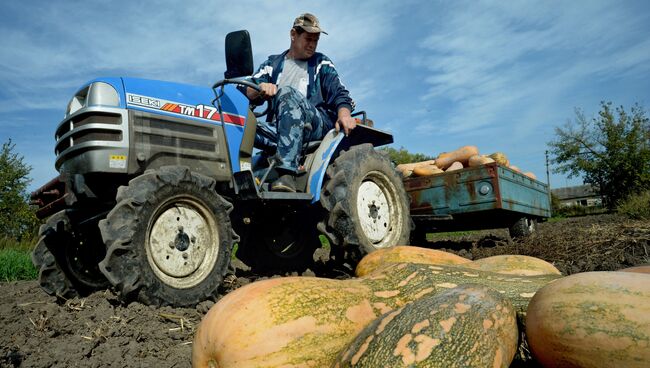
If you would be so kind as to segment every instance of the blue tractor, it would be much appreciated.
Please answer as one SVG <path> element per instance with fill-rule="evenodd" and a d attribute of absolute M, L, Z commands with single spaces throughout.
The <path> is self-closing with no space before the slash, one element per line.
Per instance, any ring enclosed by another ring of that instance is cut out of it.
<path fill-rule="evenodd" d="M 39 280 L 45 292 L 65 298 L 109 287 L 114 288 L 123 299 L 158 305 L 189 306 L 214 297 L 230 268 L 234 246 L 237 257 L 258 273 L 303 270 L 312 266 L 314 250 L 321 248 L 321 234 L 330 242 L 330 261 L 351 268 L 365 253 L 408 242 L 411 225 L 407 197 L 400 177 L 386 156 L 373 149 L 392 142 L 392 136 L 368 125 L 364 113 L 360 124 L 349 136 L 331 130 L 323 140 L 303 146 L 304 174 L 298 177 L 296 193 L 271 192 L 269 184 L 276 176 L 274 155 L 253 148 L 257 117 L 239 86 L 259 88 L 244 77 L 254 72 L 249 33 L 241 30 L 226 36 L 227 77 L 208 88 L 168 82 L 128 78 L 100 78 L 85 84 L 70 100 L 64 118 L 56 129 L 55 166 L 60 175 L 32 194 L 33 202 L 39 205 L 38 216 L 48 219 L 39 231 L 40 239 L 31 258 L 40 271 Z"/>

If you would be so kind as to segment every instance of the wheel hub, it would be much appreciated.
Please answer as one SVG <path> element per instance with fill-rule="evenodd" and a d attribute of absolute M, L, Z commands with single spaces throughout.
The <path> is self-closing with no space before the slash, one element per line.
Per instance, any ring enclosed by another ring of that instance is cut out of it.
<path fill-rule="evenodd" d="M 175 240 L 175 247 L 177 250 L 182 252 L 187 250 L 189 248 L 190 244 L 190 239 L 188 235 L 184 232 L 182 227 L 181 226 Z"/>
<path fill-rule="evenodd" d="M 373 243 L 379 243 L 387 236 L 390 230 L 390 207 L 386 195 L 380 186 L 373 181 L 368 180 L 362 183 L 358 189 L 357 206 L 359 217 L 361 227 L 368 239 Z"/>
<path fill-rule="evenodd" d="M 150 229 L 148 245 L 148 252 L 155 273 L 165 282 L 175 287 L 181 288 L 190 287 L 204 279 L 211 269 L 218 253 L 215 249 L 219 243 L 218 235 L 207 211 L 199 204 L 191 200 L 175 202 L 161 211 L 154 221 Z"/>

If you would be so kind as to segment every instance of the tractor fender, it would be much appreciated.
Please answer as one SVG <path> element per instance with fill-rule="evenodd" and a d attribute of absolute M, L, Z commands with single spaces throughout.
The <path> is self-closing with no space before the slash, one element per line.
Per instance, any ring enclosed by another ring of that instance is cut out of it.
<path fill-rule="evenodd" d="M 321 143 L 315 152 L 314 157 L 309 174 L 307 189 L 307 193 L 312 194 L 312 203 L 317 203 L 320 199 L 321 189 L 327 168 L 339 145 L 345 136 L 346 135 L 338 133 L 334 130 L 330 130 L 323 139 Z"/>
<path fill-rule="evenodd" d="M 341 132 L 337 132 L 333 129 L 328 132 L 317 149 L 314 154 L 313 161 L 310 166 L 306 192 L 312 194 L 312 204 L 320 201 L 321 190 L 325 176 L 327 168 L 332 160 L 338 153 L 342 149 L 348 149 L 353 146 L 365 143 L 370 143 L 376 147 L 392 143 L 394 139 L 392 135 L 383 131 L 363 125 L 359 125 L 346 136 Z"/>

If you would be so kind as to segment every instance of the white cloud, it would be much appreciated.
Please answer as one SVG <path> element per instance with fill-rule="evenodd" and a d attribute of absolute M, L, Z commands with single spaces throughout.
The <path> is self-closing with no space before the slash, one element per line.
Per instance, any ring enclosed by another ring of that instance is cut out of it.
<path fill-rule="evenodd" d="M 631 13 L 619 4 L 607 2 L 595 2 L 570 4 L 550 2 L 536 3 L 473 3 L 464 9 L 451 9 L 419 44 L 425 56 L 411 57 L 414 67 L 427 69 L 426 81 L 430 86 L 429 91 L 422 98 L 425 102 L 441 98 L 450 99 L 454 104 L 447 114 L 447 131 L 452 132 L 466 132 L 479 127 L 499 123 L 499 119 L 510 118 L 514 109 L 525 115 L 529 108 L 550 111 L 556 110 L 560 101 L 576 90 L 585 89 L 593 78 L 612 78 L 647 73 L 650 59 L 650 42 L 638 34 L 638 26 L 648 19 L 647 15 Z M 542 122 L 533 118 L 520 123 L 530 129 Z M 417 127 L 422 132 L 427 130 L 428 122 Z"/>
<path fill-rule="evenodd" d="M 294 17 L 305 11 L 316 14 L 329 35 L 322 35 L 318 49 L 332 58 L 359 107 L 366 110 L 380 127 L 394 132 L 396 141 L 411 150 L 430 154 L 475 142 L 490 150 L 503 149 L 505 139 L 515 155 L 536 159 L 554 126 L 572 116 L 574 105 L 587 108 L 612 95 L 628 97 L 633 89 L 641 99 L 648 98 L 647 88 L 638 81 L 647 81 L 650 68 L 650 17 L 644 2 L 577 1 L 514 2 L 460 1 L 456 2 L 386 1 L 359 2 L 335 0 L 329 2 L 280 0 L 200 1 L 109 2 L 89 0 L 81 3 L 36 1 L 27 6 L 15 2 L 6 4 L 0 17 L 0 135 L 12 136 L 19 127 L 53 127 L 58 121 L 68 99 L 83 82 L 99 76 L 131 76 L 207 85 L 221 78 L 224 68 L 224 35 L 232 30 L 250 30 L 256 66 L 270 54 L 281 52 L 289 45 L 288 32 Z M 15 118 L 24 109 L 43 113 L 33 120 L 20 121 Z"/>

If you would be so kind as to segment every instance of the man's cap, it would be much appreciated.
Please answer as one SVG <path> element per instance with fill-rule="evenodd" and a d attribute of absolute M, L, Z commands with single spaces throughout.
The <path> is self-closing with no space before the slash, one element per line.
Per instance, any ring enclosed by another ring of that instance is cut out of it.
<path fill-rule="evenodd" d="M 320 28 L 319 20 L 315 15 L 308 13 L 304 13 L 297 17 L 294 22 L 292 27 L 299 27 L 309 33 L 321 33 L 328 34 Z"/>

